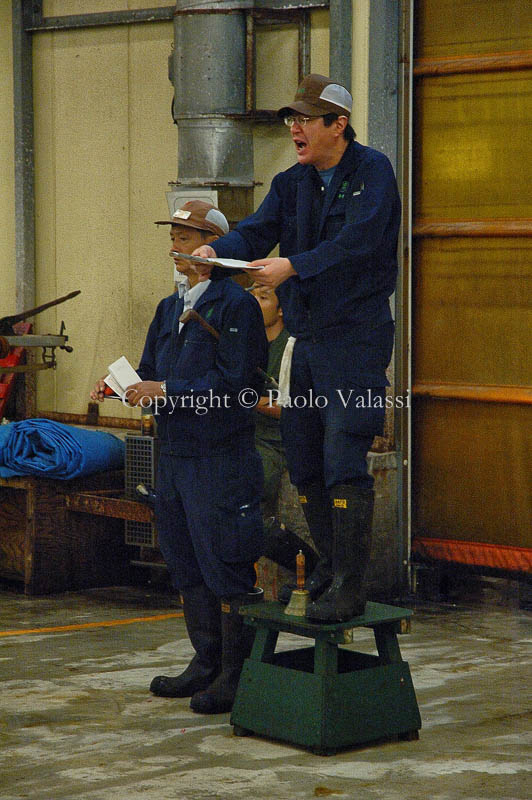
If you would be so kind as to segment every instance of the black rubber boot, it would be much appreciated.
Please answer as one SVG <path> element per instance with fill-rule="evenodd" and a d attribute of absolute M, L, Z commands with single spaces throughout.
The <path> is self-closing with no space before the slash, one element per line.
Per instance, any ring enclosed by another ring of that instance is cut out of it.
<path fill-rule="evenodd" d="M 281 526 L 274 516 L 264 520 L 264 535 L 265 539 L 263 555 L 278 564 L 294 572 L 296 571 L 296 557 L 300 551 L 304 554 L 306 570 L 310 572 L 316 567 L 318 559 L 316 552 L 301 538 L 290 530 Z"/>
<path fill-rule="evenodd" d="M 328 586 L 332 578 L 332 548 L 333 536 L 332 517 L 330 499 L 328 491 L 324 485 L 316 483 L 298 489 L 300 500 L 313 542 L 319 554 L 317 563 L 306 579 L 305 586 L 312 600 L 319 596 Z M 296 588 L 296 584 L 286 584 L 279 590 L 278 599 L 281 603 L 288 604 L 292 591 Z"/>
<path fill-rule="evenodd" d="M 333 557 L 334 577 L 330 586 L 317 600 L 307 607 L 307 618 L 326 623 L 342 622 L 363 614 L 365 610 L 365 591 L 364 582 L 366 570 L 370 557 L 374 494 L 372 489 L 362 488 L 351 485 L 336 485 L 331 491 L 333 510 L 334 540 Z"/>
<path fill-rule="evenodd" d="M 182 591 L 184 616 L 189 637 L 196 654 L 188 666 L 181 675 L 175 677 L 157 676 L 151 682 L 150 691 L 157 696 L 168 697 L 188 697 L 209 686 L 220 672 L 221 668 L 222 640 L 220 610 L 220 601 L 204 583 L 195 587 Z"/>
<path fill-rule="evenodd" d="M 222 671 L 208 688 L 193 695 L 191 699 L 190 708 L 195 712 L 203 714 L 214 714 L 227 712 L 232 709 L 240 676 L 245 659 L 249 657 L 253 643 L 255 633 L 255 629 L 245 623 L 239 611 L 242 606 L 262 602 L 264 598 L 263 589 L 257 589 L 252 593 L 221 600 L 222 638 Z"/>

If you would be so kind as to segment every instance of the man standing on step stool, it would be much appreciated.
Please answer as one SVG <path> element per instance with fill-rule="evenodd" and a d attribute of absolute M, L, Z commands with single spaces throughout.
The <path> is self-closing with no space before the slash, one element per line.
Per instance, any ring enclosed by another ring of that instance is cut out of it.
<path fill-rule="evenodd" d="M 291 352 L 289 395 L 284 401 L 281 422 L 291 480 L 298 488 L 305 516 L 320 559 L 305 583 L 312 600 L 306 615 L 324 623 L 344 621 L 365 612 L 364 578 L 370 555 L 374 498 L 372 477 L 368 473 L 366 457 L 375 435 L 382 433 L 385 405 L 386 369 L 392 354 L 394 330 L 389 301 L 396 284 L 400 201 L 393 169 L 384 154 L 354 142 L 355 134 L 349 122 L 353 98 L 345 88 L 324 76 L 311 73 L 299 85 L 294 101 L 277 112 L 290 129 L 298 164 L 274 177 L 266 198 L 256 212 L 210 246 L 201 246 L 195 253 L 203 257 L 216 256 L 249 260 L 264 270 L 251 273 L 254 280 L 277 291 L 292 341 L 286 349 L 285 368 Z M 292 586 L 281 589 L 280 600 L 288 602 Z M 266 257 L 278 243 L 280 257 Z M 209 271 L 198 266 L 202 279 L 209 277 Z"/>

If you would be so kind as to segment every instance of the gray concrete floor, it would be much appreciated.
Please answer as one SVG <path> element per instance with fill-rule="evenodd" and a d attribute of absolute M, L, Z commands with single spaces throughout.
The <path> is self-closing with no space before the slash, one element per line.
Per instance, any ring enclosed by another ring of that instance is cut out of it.
<path fill-rule="evenodd" d="M 173 596 L 145 588 L 116 588 L 30 599 L 7 589 L 0 590 L 0 670 L 3 684 L 0 696 L 0 799 L 71 800 L 208 800 L 233 798 L 291 800 L 319 797 L 400 800 L 523 800 L 531 796 L 530 724 L 527 712 L 531 613 L 519 610 L 515 582 L 498 579 L 475 580 L 472 590 L 444 603 L 416 602 L 411 634 L 399 637 L 403 659 L 409 662 L 423 723 L 419 741 L 382 743 L 363 746 L 328 757 L 318 756 L 298 747 L 254 737 L 233 737 L 228 715 L 200 716 L 189 711 L 188 700 L 155 699 L 146 689 L 155 673 L 177 674 L 192 656 L 182 617 L 165 617 L 180 612 Z M 374 652 L 371 630 L 357 631 L 354 649 Z M 288 648 L 305 641 L 283 634 L 282 646 Z"/>

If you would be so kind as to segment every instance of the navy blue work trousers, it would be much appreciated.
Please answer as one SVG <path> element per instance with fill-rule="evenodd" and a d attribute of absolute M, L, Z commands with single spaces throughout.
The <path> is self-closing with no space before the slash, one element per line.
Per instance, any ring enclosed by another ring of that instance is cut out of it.
<path fill-rule="evenodd" d="M 367 469 L 367 455 L 375 435 L 382 433 L 385 411 L 385 386 L 368 387 L 348 377 L 351 371 L 346 363 L 344 370 L 339 368 L 339 346 L 332 352 L 331 346 L 298 339 L 295 344 L 292 362 L 290 388 L 291 406 L 283 408 L 281 419 L 282 433 L 291 481 L 297 488 L 316 482 L 324 484 L 329 488 L 336 484 L 348 482 L 361 487 L 372 488 L 373 480 Z M 352 352 L 346 355 L 346 360 L 353 357 Z"/>
<path fill-rule="evenodd" d="M 228 448 L 213 455 L 186 457 L 162 453 L 159 460 L 157 486 L 156 517 L 159 545 L 176 588 L 182 590 L 204 583 L 220 598 L 244 594 L 252 591 L 256 579 L 254 563 L 263 553 L 263 533 L 260 503 L 263 481 L 262 465 L 258 453 L 247 445 Z"/>

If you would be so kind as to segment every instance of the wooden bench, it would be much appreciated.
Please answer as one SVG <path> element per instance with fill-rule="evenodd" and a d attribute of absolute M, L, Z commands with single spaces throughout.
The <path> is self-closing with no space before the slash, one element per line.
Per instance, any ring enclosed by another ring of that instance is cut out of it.
<path fill-rule="evenodd" d="M 74 514 L 69 511 L 68 504 L 69 497 L 78 493 L 123 489 L 123 470 L 98 473 L 69 481 L 50 480 L 34 477 L 0 478 L 0 577 L 22 583 L 26 594 L 46 594 L 99 586 L 127 583 L 129 569 L 129 554 L 124 542 L 123 521 L 84 514 Z"/>

